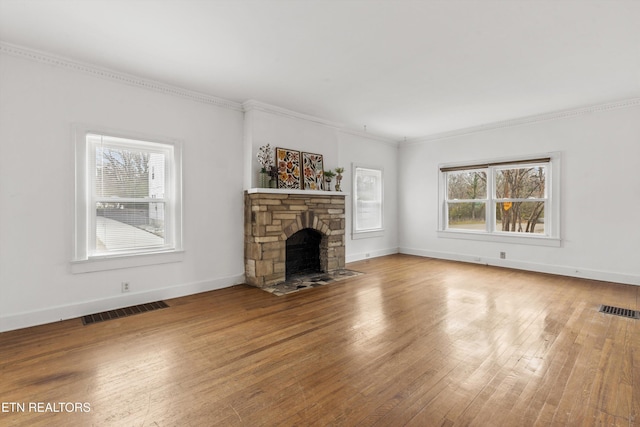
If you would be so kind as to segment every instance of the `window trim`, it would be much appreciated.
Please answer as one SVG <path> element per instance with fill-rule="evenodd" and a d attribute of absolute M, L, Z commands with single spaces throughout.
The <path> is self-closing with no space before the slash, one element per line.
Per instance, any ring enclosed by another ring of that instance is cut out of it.
<path fill-rule="evenodd" d="M 438 237 L 444 238 L 463 239 L 505 243 L 510 243 L 557 247 L 561 246 L 560 221 L 560 180 L 561 152 L 552 152 L 539 155 L 518 156 L 481 161 L 461 163 L 449 163 L 440 165 L 438 183 L 439 187 L 438 220 Z M 515 167 L 543 162 L 548 165 L 546 170 L 547 192 L 545 199 L 545 228 L 545 235 L 507 232 L 496 230 L 492 222 L 496 216 L 494 195 L 495 175 L 492 171 L 507 168 L 511 165 Z M 481 199 L 486 202 L 487 220 L 487 230 L 479 230 L 447 229 L 447 223 L 448 219 L 446 197 L 447 192 L 446 172 L 464 170 L 468 169 L 487 169 L 487 179 L 488 183 L 486 199 Z"/>
<path fill-rule="evenodd" d="M 352 231 L 351 229 L 352 240 L 384 236 L 385 227 L 384 226 L 384 171 L 382 167 L 356 163 L 352 163 Z M 357 219 L 357 172 L 359 169 L 375 171 L 380 173 L 380 211 L 381 227 L 372 229 L 360 230 L 356 229 Z"/>
<path fill-rule="evenodd" d="M 182 144 L 177 140 L 131 132 L 115 130 L 101 126 L 92 126 L 81 124 L 73 124 L 73 135 L 75 159 L 75 185 L 74 200 L 75 208 L 73 246 L 71 265 L 71 273 L 81 273 L 181 261 L 183 257 L 182 224 Z M 173 158 L 169 159 L 172 178 L 170 182 L 172 198 L 171 203 L 172 217 L 168 229 L 171 234 L 170 247 L 152 248 L 148 250 L 136 250 L 107 254 L 91 255 L 91 233 L 89 229 L 94 220 L 90 212 L 90 207 L 93 195 L 90 189 L 91 181 L 90 175 L 96 162 L 89 157 L 92 152 L 91 143 L 87 141 L 87 134 L 95 134 L 143 142 L 149 142 L 171 146 L 173 151 Z"/>

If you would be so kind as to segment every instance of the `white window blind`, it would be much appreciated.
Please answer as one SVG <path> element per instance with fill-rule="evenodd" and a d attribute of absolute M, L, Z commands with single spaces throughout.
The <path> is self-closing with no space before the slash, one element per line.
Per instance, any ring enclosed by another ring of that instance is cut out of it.
<path fill-rule="evenodd" d="M 353 233 L 363 233 L 375 231 L 381 231 L 383 228 L 383 193 L 382 170 L 375 168 L 359 166 L 354 166 L 354 217 Z"/>
<path fill-rule="evenodd" d="M 173 145 L 142 141 L 90 133 L 86 135 L 88 162 L 88 181 L 89 199 L 87 204 L 88 226 L 88 257 L 97 256 L 174 249 L 172 223 L 174 207 L 172 197 L 172 177 Z"/>

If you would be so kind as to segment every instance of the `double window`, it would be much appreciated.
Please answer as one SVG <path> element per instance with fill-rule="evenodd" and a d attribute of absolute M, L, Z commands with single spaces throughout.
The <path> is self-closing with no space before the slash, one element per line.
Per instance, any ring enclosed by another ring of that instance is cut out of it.
<path fill-rule="evenodd" d="M 559 160 L 556 156 L 551 156 L 505 161 L 499 161 L 465 165 L 449 165 L 441 167 L 441 202 L 440 231 L 462 234 L 468 236 L 509 236 L 558 239 L 559 214 L 555 178 Z"/>
<path fill-rule="evenodd" d="M 82 131 L 76 133 L 76 240 L 75 261 L 110 257 L 175 251 L 181 249 L 180 147 L 176 144 L 128 138 L 100 132 Z"/>

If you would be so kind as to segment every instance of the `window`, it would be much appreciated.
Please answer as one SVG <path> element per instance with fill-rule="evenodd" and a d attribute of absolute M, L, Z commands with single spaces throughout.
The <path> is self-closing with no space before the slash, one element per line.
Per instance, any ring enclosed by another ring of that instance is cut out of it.
<path fill-rule="evenodd" d="M 181 250 L 181 188 L 180 147 L 177 143 L 153 142 L 82 129 L 76 132 L 76 236 L 75 260 L 80 261 L 136 255 L 169 252 Z"/>
<path fill-rule="evenodd" d="M 352 233 L 353 238 L 370 237 L 381 235 L 383 228 L 383 177 L 381 168 L 376 168 L 354 165 L 353 192 L 353 204 L 354 208 Z"/>
<path fill-rule="evenodd" d="M 559 239 L 559 208 L 557 180 L 551 179 L 558 176 L 559 155 L 555 154 L 548 157 L 538 157 L 464 165 L 447 165 L 441 167 L 441 201 L 442 213 L 440 223 L 441 236 L 446 237 L 476 238 L 480 240 L 508 241 L 512 237 L 520 238 L 520 243 L 529 238 L 550 240 Z"/>
<path fill-rule="evenodd" d="M 446 178 L 447 190 L 446 202 L 447 220 L 446 227 L 451 229 L 486 230 L 487 182 L 487 170 L 463 170 L 447 172 Z"/>

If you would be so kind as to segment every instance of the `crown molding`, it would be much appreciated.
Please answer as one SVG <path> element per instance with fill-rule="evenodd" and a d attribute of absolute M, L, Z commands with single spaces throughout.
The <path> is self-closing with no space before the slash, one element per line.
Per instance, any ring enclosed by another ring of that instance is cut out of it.
<path fill-rule="evenodd" d="M 245 112 L 247 112 L 255 110 L 285 117 L 299 119 L 338 129 L 342 128 L 344 125 L 340 123 L 301 113 L 252 99 L 253 100 L 248 100 L 242 103 L 242 106 Z"/>
<path fill-rule="evenodd" d="M 220 98 L 204 93 L 189 90 L 179 87 L 125 73 L 41 51 L 0 41 L 0 53 L 6 54 L 41 63 L 83 73 L 96 77 L 146 89 L 161 93 L 180 97 L 207 104 L 242 112 L 257 110 L 286 117 L 299 119 L 333 128 L 342 132 L 396 145 L 396 142 L 392 139 L 364 132 L 360 132 L 346 128 L 342 123 L 334 122 L 314 116 L 308 115 L 254 100 L 250 100 L 240 103 Z"/>
<path fill-rule="evenodd" d="M 389 145 L 396 147 L 398 146 L 398 142 L 396 139 L 382 136 L 373 134 L 367 132 L 359 131 L 347 128 L 343 128 L 338 130 L 342 133 L 377 141 Z"/>
<path fill-rule="evenodd" d="M 238 103 L 198 92 L 143 78 L 133 75 L 109 69 L 32 49 L 23 47 L 4 42 L 0 42 L 0 53 L 6 54 L 54 66 L 91 75 L 96 77 L 146 89 L 161 93 L 180 97 L 203 103 L 212 105 L 237 111 L 242 111 L 242 105 Z"/>
<path fill-rule="evenodd" d="M 91 75 L 96 77 L 146 89 L 165 94 L 176 96 L 211 105 L 242 112 L 257 110 L 281 116 L 303 120 L 332 128 L 342 133 L 356 136 L 397 146 L 404 146 L 417 144 L 493 130 L 568 118 L 604 111 L 640 106 L 640 98 L 632 98 L 606 103 L 501 121 L 399 141 L 392 138 L 347 128 L 344 124 L 301 113 L 255 100 L 250 100 L 240 103 L 156 81 L 94 65 L 74 60 L 64 57 L 0 41 L 0 53 L 18 57 Z"/>
<path fill-rule="evenodd" d="M 344 124 L 305 114 L 269 104 L 256 100 L 249 100 L 242 103 L 243 108 L 245 112 L 254 111 L 254 110 L 289 118 L 299 119 L 335 129 L 340 132 L 382 142 L 396 146 L 398 142 L 391 138 L 387 138 L 382 136 L 347 128 Z"/>
<path fill-rule="evenodd" d="M 630 98 L 612 102 L 571 109 L 563 110 L 496 122 L 450 131 L 430 135 L 406 140 L 398 142 L 400 146 L 405 146 L 435 141 L 504 128 L 506 128 L 555 120 L 570 118 L 605 111 L 636 107 L 640 106 L 640 98 Z"/>

